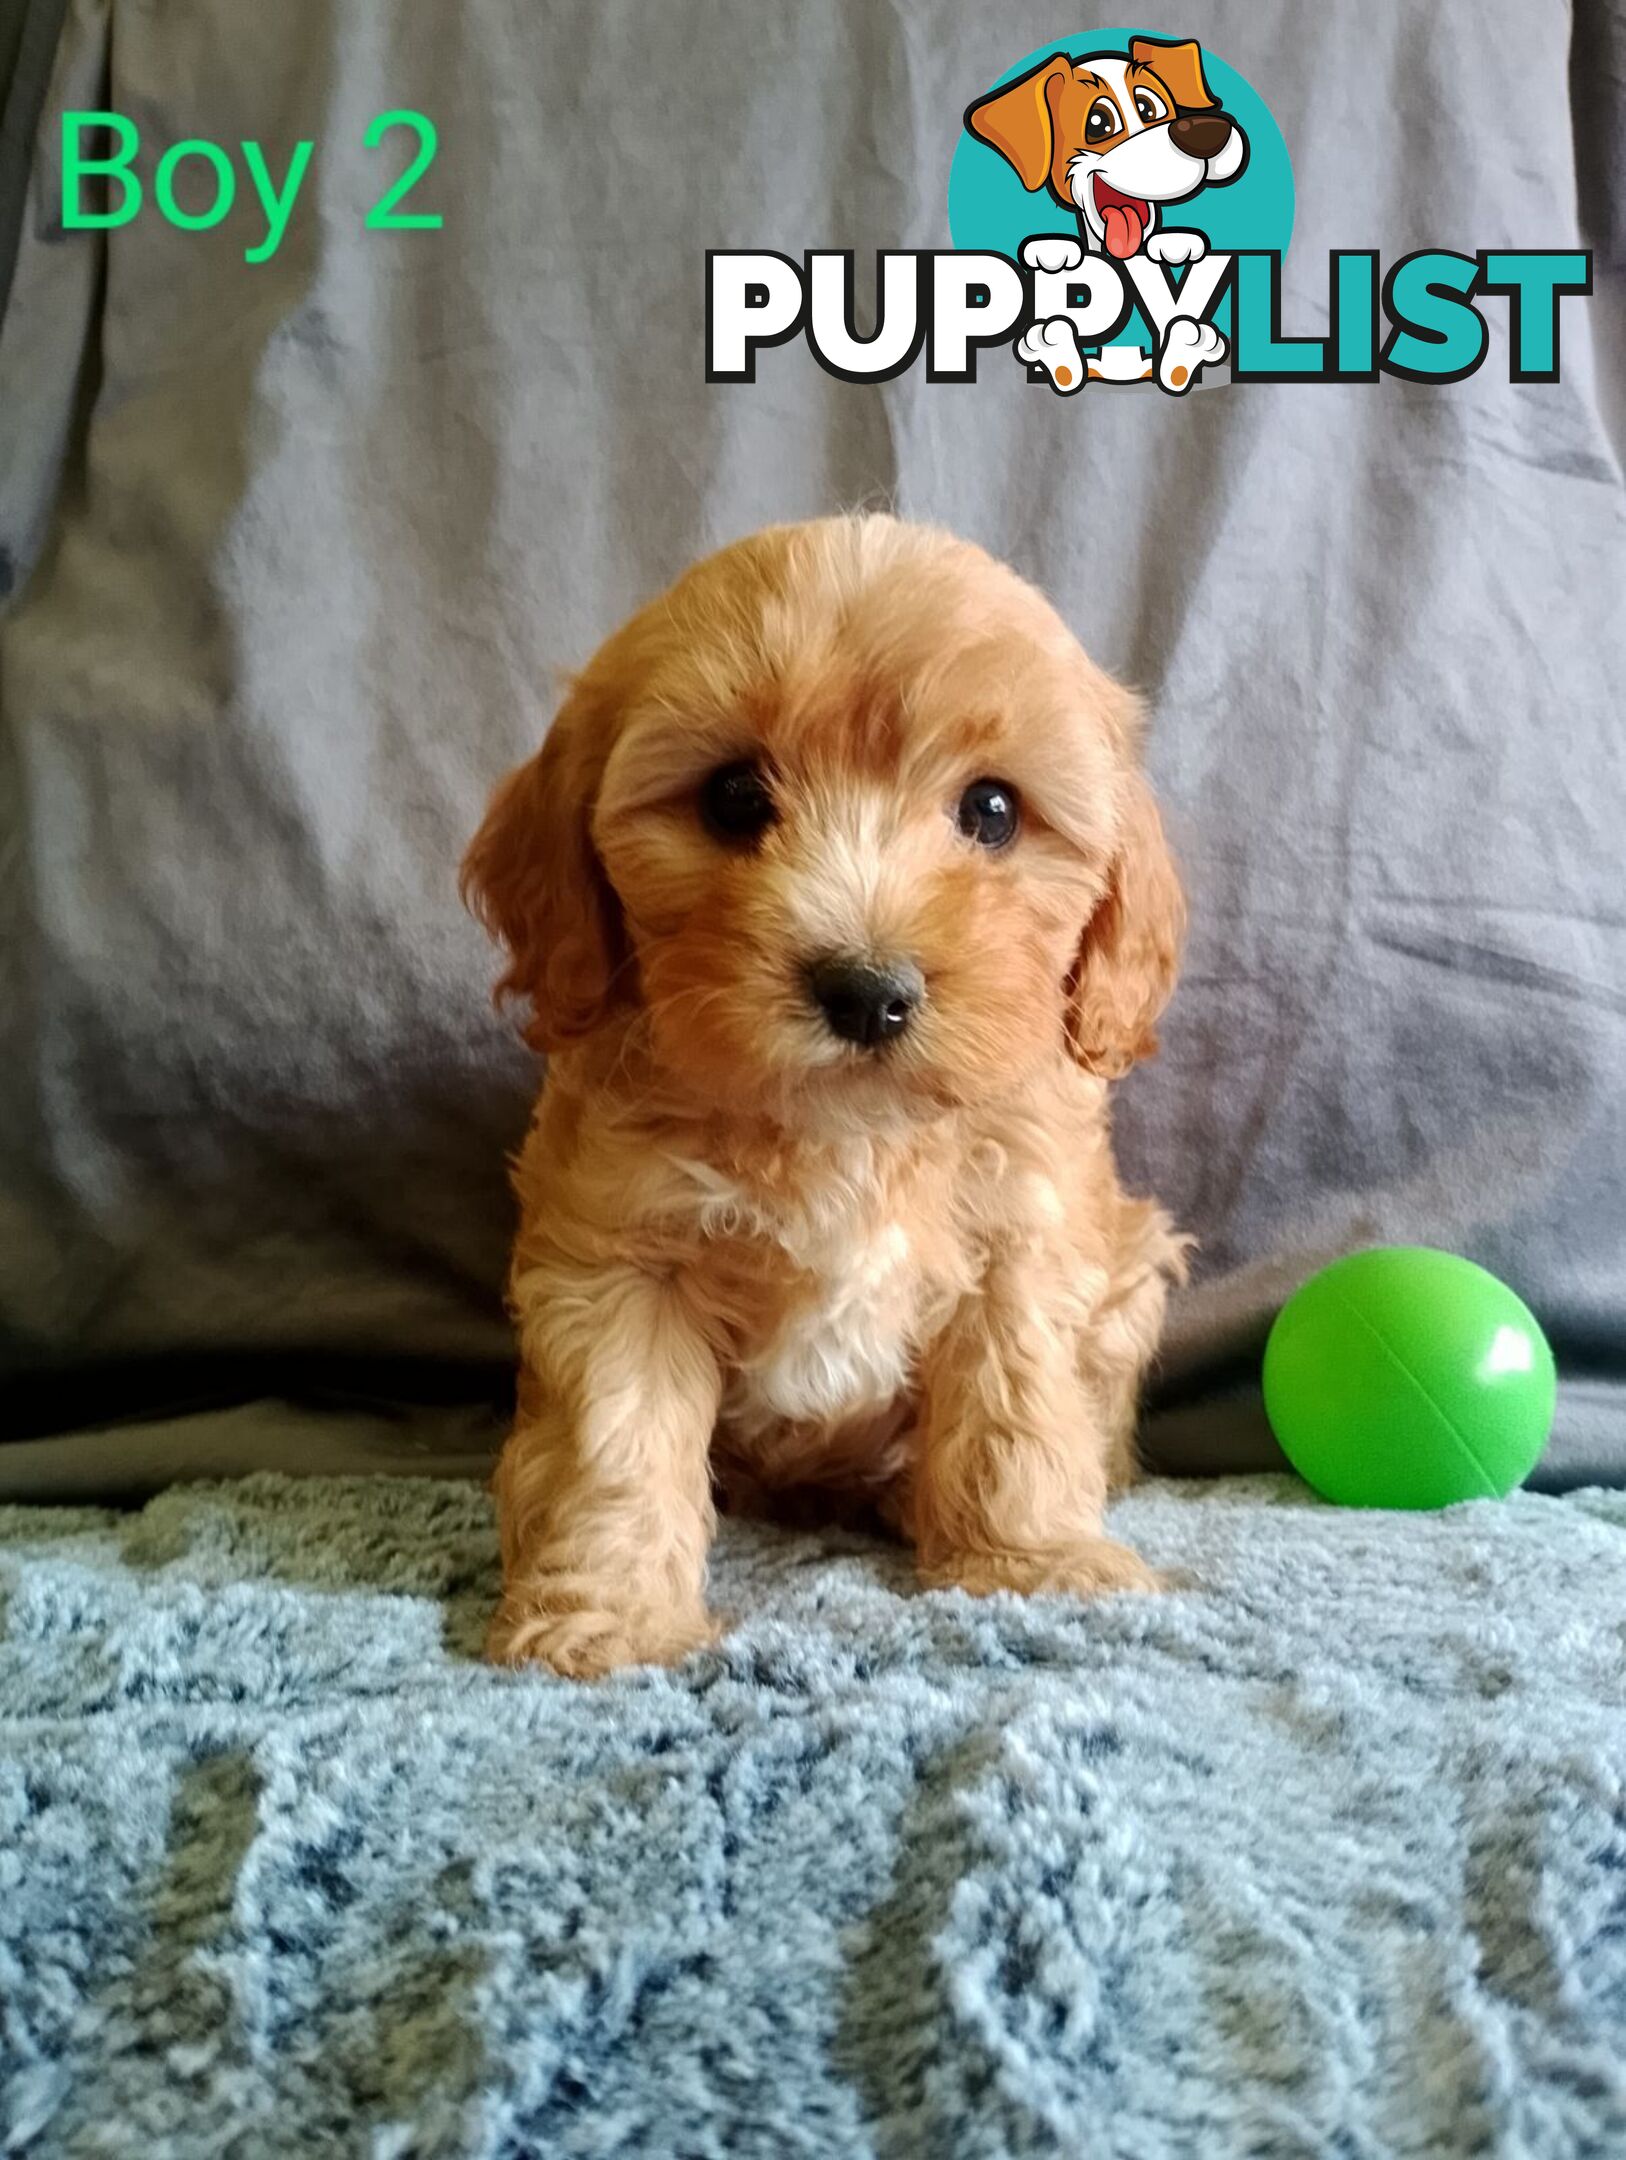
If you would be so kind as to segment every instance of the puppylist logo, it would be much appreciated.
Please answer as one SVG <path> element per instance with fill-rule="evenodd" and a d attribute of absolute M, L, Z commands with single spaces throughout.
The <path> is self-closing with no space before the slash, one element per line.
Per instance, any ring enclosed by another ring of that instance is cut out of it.
<path fill-rule="evenodd" d="M 1281 272 L 1294 221 L 1294 182 L 1286 145 L 1263 99 L 1240 74 L 1195 40 L 1121 28 L 1088 33 L 1030 52 L 966 105 L 949 176 L 950 249 L 878 251 L 866 291 L 872 326 L 861 334 L 853 250 L 714 249 L 706 255 L 707 381 L 754 382 L 759 354 L 801 336 L 825 371 L 851 382 L 884 382 L 923 362 L 928 382 L 975 382 L 981 352 L 1004 345 L 1030 380 L 1070 398 L 1089 385 L 1151 384 L 1177 398 L 1204 380 L 1374 384 L 1387 375 L 1427 385 L 1457 382 L 1481 367 L 1491 346 L 1483 300 L 1502 295 L 1508 307 L 1510 379 L 1555 382 L 1560 364 L 1560 299 L 1591 293 L 1591 255 L 1578 249 L 1423 249 L 1384 265 L 1373 247 L 1334 249 L 1327 260 L 1328 326 L 1323 334 L 1283 334 Z"/>

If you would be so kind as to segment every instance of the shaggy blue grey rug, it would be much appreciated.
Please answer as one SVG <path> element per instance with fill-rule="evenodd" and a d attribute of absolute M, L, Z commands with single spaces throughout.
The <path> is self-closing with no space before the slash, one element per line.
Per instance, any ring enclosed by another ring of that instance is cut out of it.
<path fill-rule="evenodd" d="M 917 1593 L 904 1554 L 860 1540 L 727 1528 L 714 1579 L 735 1631 L 684 1669 L 585 1688 L 474 1662 L 496 1577 L 489 1502 L 473 1487 L 428 1481 L 260 1479 L 173 1491 L 136 1514 L 0 1509 L 0 2144 L 7 2153 L 189 2155 L 932 2155 L 1611 2155 L 1626 2147 L 1626 1493 L 1517 1498 L 1422 1519 L 1332 1512 L 1283 1479 L 1146 1488 L 1118 1510 L 1121 1531 L 1190 1580 L 1173 1595 L 1081 1606 Z"/>

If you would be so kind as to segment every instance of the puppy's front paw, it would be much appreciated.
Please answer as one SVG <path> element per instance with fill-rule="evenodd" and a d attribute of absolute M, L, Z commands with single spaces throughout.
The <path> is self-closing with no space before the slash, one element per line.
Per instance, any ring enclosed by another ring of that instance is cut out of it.
<path fill-rule="evenodd" d="M 679 1606 L 598 1602 L 579 1585 L 561 1578 L 544 1578 L 507 1589 L 486 1636 L 485 1653 L 489 1662 L 512 1665 L 541 1664 L 568 1678 L 592 1679 L 630 1665 L 671 1664 L 714 1641 L 720 1629 L 701 1604 Z"/>
<path fill-rule="evenodd" d="M 1006 1549 L 949 1554 L 935 1560 L 924 1570 L 929 1581 L 940 1587 L 958 1586 L 980 1596 L 1006 1589 L 1025 1594 L 1048 1592 L 1090 1597 L 1123 1591 L 1154 1591 L 1167 1587 L 1165 1580 L 1130 1548 L 1103 1536 L 1036 1551 Z"/>
<path fill-rule="evenodd" d="M 1153 234 L 1145 241 L 1144 252 L 1152 260 L 1160 264 L 1194 263 L 1203 259 L 1208 251 L 1208 242 L 1203 234 L 1194 230 L 1166 229 Z"/>
<path fill-rule="evenodd" d="M 1083 266 L 1084 250 L 1079 241 L 1069 236 L 1050 234 L 1030 236 L 1022 244 L 1020 252 L 1023 263 L 1033 269 L 1052 274 L 1065 272 Z"/>

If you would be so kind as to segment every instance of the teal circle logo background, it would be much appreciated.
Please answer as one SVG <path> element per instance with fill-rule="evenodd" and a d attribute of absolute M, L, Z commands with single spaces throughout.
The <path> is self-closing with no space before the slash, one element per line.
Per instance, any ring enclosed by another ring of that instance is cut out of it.
<path fill-rule="evenodd" d="M 1292 232 L 1295 200 L 1291 164 L 1284 140 L 1266 104 L 1249 83 L 1206 45 L 1201 45 L 1202 67 L 1212 92 L 1243 129 L 1250 149 L 1246 168 L 1235 182 L 1200 189 L 1191 199 L 1164 207 L 1165 227 L 1201 231 L 1215 250 L 1266 249 L 1285 254 Z M 1044 189 L 1030 194 L 1005 158 L 961 127 L 949 175 L 948 211 L 951 242 L 956 249 L 987 250 L 1018 258 L 1023 239 L 1050 232 L 1078 238 L 1079 221 Z M 1132 37 L 1170 38 L 1174 33 L 1137 27 L 1110 27 L 1087 33 L 1058 37 L 1033 49 L 986 86 L 989 92 L 1019 77 L 1060 51 L 1076 58 L 1101 51 L 1126 54 Z M 1113 344 L 1145 344 L 1150 334 L 1136 310 Z M 1213 318 L 1222 330 L 1229 331 L 1230 301 L 1228 295 Z"/>

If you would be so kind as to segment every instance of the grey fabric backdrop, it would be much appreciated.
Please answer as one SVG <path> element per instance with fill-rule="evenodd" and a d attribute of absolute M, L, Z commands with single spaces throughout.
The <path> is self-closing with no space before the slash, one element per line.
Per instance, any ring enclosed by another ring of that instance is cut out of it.
<path fill-rule="evenodd" d="M 944 245 L 946 172 L 966 98 L 1073 19 L 1035 5 L 569 3 L 71 0 L 39 128 L 0 353 L 0 893 L 0 1351 L 16 1433 L 166 1408 L 169 1421 L 89 1442 L 37 1437 L 0 1450 L 0 1491 L 40 1493 L 249 1461 L 453 1460 L 491 1435 L 460 1403 L 500 1393 L 508 1346 L 497 1294 L 509 1222 L 501 1159 L 523 1123 L 533 1069 L 485 1003 L 492 957 L 454 899 L 453 868 L 493 778 L 540 738 L 555 676 L 695 554 L 765 521 L 880 500 L 971 534 L 1046 586 L 1094 652 L 1154 695 L 1151 759 L 1191 881 L 1195 934 L 1161 1059 L 1122 1091 L 1123 1158 L 1202 1237 L 1202 1271 L 1172 1324 L 1158 1436 L 1176 1462 L 1258 1459 L 1251 1365 L 1278 1295 L 1321 1258 L 1373 1238 L 1455 1245 L 1509 1276 L 1548 1321 L 1568 1378 L 1554 1476 L 1626 1468 L 1615 1378 L 1626 1366 L 1626 895 L 1622 891 L 1626 542 L 1608 301 L 1567 301 L 1561 385 L 1510 386 L 1500 303 L 1487 367 L 1455 388 L 1283 387 L 1053 397 L 996 354 L 976 387 L 838 384 L 795 346 L 765 357 L 756 386 L 704 384 L 701 256 L 706 245 Z M 1284 312 L 1293 328 L 1324 323 L 1327 249 L 1602 243 L 1601 283 L 1622 270 L 1622 17 L 1612 1 L 1409 0 L 1384 7 L 1192 0 L 1159 28 L 1200 36 L 1255 82 L 1288 137 L 1299 193 Z M 106 101 L 139 120 L 145 171 L 182 136 L 319 146 L 281 253 L 251 268 L 252 204 L 211 233 L 178 233 L 149 214 L 107 237 L 59 229 L 58 112 Z M 434 116 L 442 149 L 416 200 L 446 216 L 439 233 L 368 233 L 362 215 L 400 159 L 362 149 L 368 121 L 402 104 Z M 209 1416 L 207 1405 L 255 1395 L 347 1407 Z"/>

